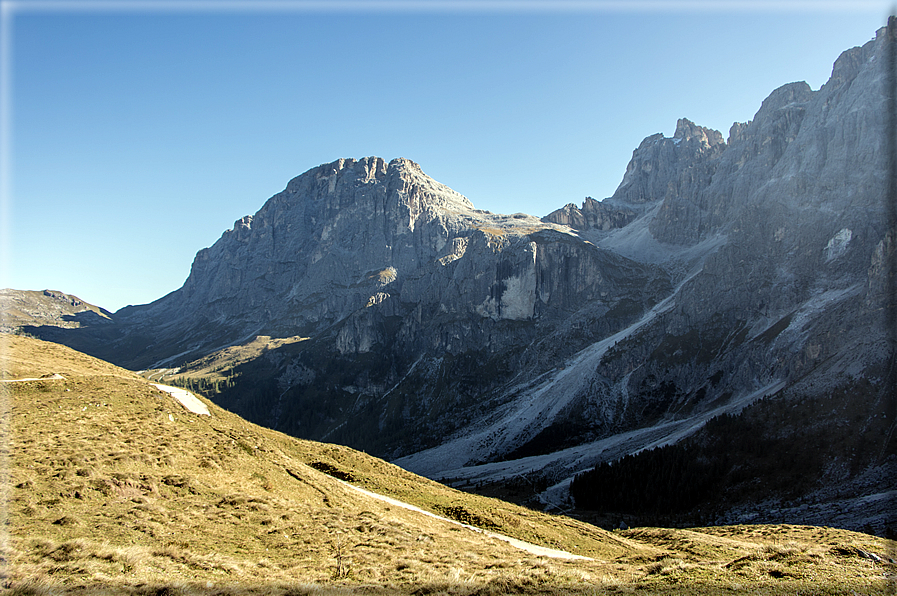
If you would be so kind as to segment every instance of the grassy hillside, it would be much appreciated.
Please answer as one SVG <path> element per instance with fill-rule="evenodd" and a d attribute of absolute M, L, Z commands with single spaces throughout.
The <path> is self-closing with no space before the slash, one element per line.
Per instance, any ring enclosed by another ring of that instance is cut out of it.
<path fill-rule="evenodd" d="M 75 377 L 86 376 L 103 376 L 138 379 L 135 373 L 58 344 L 37 340 L 29 337 L 9 334 L 0 334 L 0 379 L 15 379 L 41 377 L 56 374 Z"/>
<path fill-rule="evenodd" d="M 3 484 L 5 495 L 2 584 L 10 593 L 256 594 L 473 594 L 730 593 L 745 590 L 762 594 L 803 593 L 829 594 L 886 593 L 894 587 L 894 543 L 876 537 L 825 528 L 786 526 L 748 526 L 686 530 L 642 528 L 612 533 L 564 517 L 550 516 L 492 499 L 458 492 L 351 449 L 294 439 L 253 425 L 207 401 L 212 416 L 195 415 L 136 375 L 62 347 L 33 339 L 3 335 L 2 379 L 60 374 L 66 378 L 1 383 Z M 592 558 L 574 561 L 535 556 L 488 535 L 360 494 L 345 482 L 484 529 Z"/>

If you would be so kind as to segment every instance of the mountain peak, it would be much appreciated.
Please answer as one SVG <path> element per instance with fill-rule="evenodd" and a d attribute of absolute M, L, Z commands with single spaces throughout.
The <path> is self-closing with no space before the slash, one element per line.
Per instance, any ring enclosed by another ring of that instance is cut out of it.
<path fill-rule="evenodd" d="M 398 157 L 391 160 L 388 165 L 390 167 L 402 168 L 406 168 L 418 171 L 422 173 L 422 170 L 419 164 L 416 162 L 407 158 L 402 157 Z"/>
<path fill-rule="evenodd" d="M 677 122 L 676 130 L 672 139 L 679 139 L 687 141 L 693 139 L 697 140 L 707 147 L 711 147 L 725 143 L 720 132 L 715 130 L 700 126 L 685 118 L 681 118 Z"/>

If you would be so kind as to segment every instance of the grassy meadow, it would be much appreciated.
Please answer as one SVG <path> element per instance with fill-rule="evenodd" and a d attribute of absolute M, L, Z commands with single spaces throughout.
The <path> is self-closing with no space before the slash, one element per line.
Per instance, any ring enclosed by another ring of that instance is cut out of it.
<path fill-rule="evenodd" d="M 894 594 L 897 544 L 879 537 L 822 527 L 796 526 L 739 526 L 689 529 L 640 528 L 611 532 L 562 516 L 553 516 L 489 498 L 456 491 L 349 448 L 295 439 L 254 425 L 206 401 L 212 416 L 197 416 L 135 374 L 55 344 L 4 334 L 0 377 L 7 380 L 58 374 L 65 378 L 0 383 L 0 448 L 3 497 L 0 584 L 8 594 L 271 594 L 462 594 Z M 364 495 L 346 483 L 408 503 L 435 514 L 534 544 L 589 557 L 586 561 L 541 557 L 477 531 Z"/>

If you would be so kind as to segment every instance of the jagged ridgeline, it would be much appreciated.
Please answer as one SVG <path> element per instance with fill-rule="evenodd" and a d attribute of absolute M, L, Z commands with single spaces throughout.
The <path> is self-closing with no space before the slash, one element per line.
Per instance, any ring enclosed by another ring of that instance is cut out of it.
<path fill-rule="evenodd" d="M 133 369 L 155 369 L 158 375 L 210 391 L 219 404 L 263 425 L 297 436 L 360 447 L 432 478 L 498 490 L 525 479 L 540 506 L 569 506 L 569 483 L 576 474 L 648 448 L 677 443 L 716 418 L 730 416 L 744 437 L 765 398 L 775 404 L 761 434 L 782 453 L 800 454 L 807 420 L 816 441 L 833 425 L 867 442 L 843 441 L 844 451 L 823 448 L 820 463 L 803 467 L 799 494 L 761 480 L 771 503 L 805 498 L 817 504 L 889 494 L 888 472 L 895 463 L 893 337 L 895 240 L 888 200 L 896 173 L 889 167 L 894 21 L 866 44 L 846 51 L 835 61 L 830 80 L 815 92 L 805 83 L 789 83 L 772 92 L 750 122 L 733 124 L 727 136 L 681 118 L 672 137 L 650 135 L 636 149 L 614 196 L 562 208 L 540 219 L 526 214 L 500 215 L 476 209 L 468 199 L 429 177 L 412 160 L 343 159 L 314 168 L 292 180 L 254 215 L 241 218 L 213 246 L 198 253 L 184 286 L 150 305 L 128 307 L 107 318 L 85 316 L 81 327 L 63 329 L 49 324 L 27 327 L 33 334 L 70 345 Z M 737 475 L 718 467 L 718 515 L 754 515 L 737 507 L 734 487 L 767 476 L 771 458 L 746 458 Z M 680 448 L 696 457 L 720 442 L 717 421 Z M 879 533 L 888 525 L 884 515 L 846 517 L 839 524 L 868 524 Z"/>

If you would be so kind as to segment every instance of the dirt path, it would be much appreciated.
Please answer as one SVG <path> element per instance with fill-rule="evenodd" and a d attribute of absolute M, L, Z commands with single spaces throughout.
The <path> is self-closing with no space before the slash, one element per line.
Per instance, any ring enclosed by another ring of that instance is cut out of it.
<path fill-rule="evenodd" d="M 493 538 L 507 542 L 517 548 L 538 556 L 570 560 L 594 560 L 590 558 L 573 554 L 565 551 L 543 547 L 497 533 L 491 532 L 448 518 L 437 515 L 401 501 L 363 489 L 344 481 L 338 480 L 344 485 L 367 496 L 384 501 L 392 505 L 413 511 L 444 521 L 461 526 Z"/>
<path fill-rule="evenodd" d="M 0 380 L 0 382 L 10 383 L 15 382 L 39 381 L 48 380 L 65 380 L 65 377 L 55 372 L 54 374 L 36 378 L 9 379 L 4 379 Z"/>
<path fill-rule="evenodd" d="M 160 384 L 151 384 L 156 388 L 170 395 L 184 406 L 188 411 L 201 415 L 211 415 L 208 407 L 191 393 L 183 389 Z"/>

